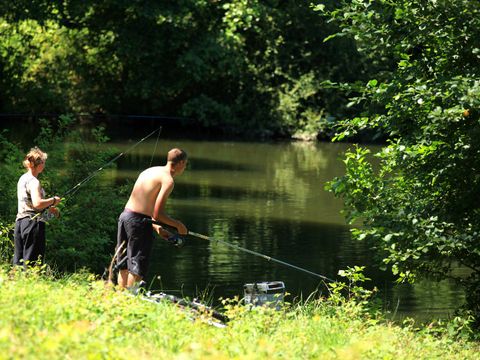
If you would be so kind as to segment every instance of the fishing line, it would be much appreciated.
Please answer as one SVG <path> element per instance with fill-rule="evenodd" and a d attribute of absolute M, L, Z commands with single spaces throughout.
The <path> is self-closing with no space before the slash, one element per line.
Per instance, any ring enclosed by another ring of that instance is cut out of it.
<path fill-rule="evenodd" d="M 157 147 L 158 144 L 161 131 L 159 131 L 157 137 L 155 145 L 154 150 L 152 153 L 152 157 L 151 158 L 149 167 L 151 167 L 153 162 L 154 157 L 156 153 Z"/>
<path fill-rule="evenodd" d="M 97 175 L 97 173 L 103 170 L 111 164 L 113 163 L 121 157 L 133 149 L 156 132 L 158 131 L 158 136 L 160 136 L 160 133 L 162 128 L 160 125 L 160 127 L 149 134 L 140 140 L 123 152 L 122 152 L 115 157 L 111 160 L 96 170 L 92 172 L 92 173 L 69 190 L 62 196 L 62 199 L 66 197 L 68 195 L 73 192 L 75 192 L 84 184 L 90 180 L 95 176 Z"/>
<path fill-rule="evenodd" d="M 268 261 L 272 261 L 292 268 L 309 274 L 331 282 L 335 282 L 335 281 L 325 276 L 311 271 L 283 261 L 274 258 L 242 247 L 232 244 L 228 242 L 217 239 L 214 239 L 205 235 L 204 235 L 190 231 L 189 230 L 188 234 L 196 237 L 202 239 L 207 240 L 213 242 L 218 242 L 222 244 L 233 248 L 239 250 L 246 252 L 250 254 L 264 258 Z"/>
<path fill-rule="evenodd" d="M 275 262 L 288 267 L 304 272 L 330 282 L 334 282 L 336 281 L 325 276 L 311 271 L 289 263 L 283 261 L 249 249 L 236 245 L 230 243 L 226 241 L 211 238 L 211 237 L 197 233 L 192 231 L 188 231 L 188 235 L 189 235 L 205 240 L 212 242 L 217 242 L 229 247 L 260 257 L 269 261 Z M 163 226 L 166 224 L 157 221 L 151 220 L 152 224 Z"/>
<path fill-rule="evenodd" d="M 133 149 L 141 143 L 150 137 L 158 131 L 157 143 L 162 129 L 162 125 L 160 127 L 156 129 L 130 147 L 126 150 L 122 152 L 93 172 L 67 191 L 61 197 L 62 200 L 65 200 L 67 196 L 73 196 L 74 193 L 78 191 L 80 187 L 97 175 L 101 171 L 116 161 L 121 157 Z M 32 220 L 41 215 L 52 206 L 49 206 L 43 210 L 32 217 Z M 153 156 L 152 159 L 153 161 Z"/>

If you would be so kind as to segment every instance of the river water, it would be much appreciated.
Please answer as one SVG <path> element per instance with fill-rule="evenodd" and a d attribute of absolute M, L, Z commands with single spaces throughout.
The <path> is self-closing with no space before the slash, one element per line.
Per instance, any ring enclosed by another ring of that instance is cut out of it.
<path fill-rule="evenodd" d="M 116 169 L 107 171 L 117 184 L 133 183 L 140 171 L 151 165 L 164 165 L 167 151 L 173 147 L 183 148 L 189 155 L 189 165 L 183 175 L 177 178 L 175 188 L 167 204 L 167 213 L 183 222 L 191 231 L 233 244 L 334 279 L 338 279 L 338 271 L 355 265 L 366 266 L 365 274 L 372 279 L 366 286 L 376 286 L 389 317 L 398 320 L 410 315 L 422 321 L 438 317 L 448 317 L 463 300 L 462 291 L 450 282 L 419 281 L 413 285 L 395 285 L 393 276 L 389 272 L 379 271 L 378 260 L 365 243 L 351 240 L 350 230 L 341 214 L 342 202 L 324 190 L 325 183 L 344 172 L 342 154 L 352 145 L 344 144 L 293 142 L 248 142 L 204 140 L 202 136 L 180 138 L 164 132 L 158 140 L 153 136 L 136 147 L 118 160 Z M 325 294 L 325 287 L 320 279 L 309 274 L 215 242 L 187 236 L 185 247 L 178 249 L 161 241 L 155 242 L 148 280 L 150 286 L 176 295 L 206 297 L 215 302 L 221 297 L 243 297 L 243 285 L 247 283 L 269 281 L 283 281 L 289 294 L 287 300 L 306 298 L 313 292 Z M 153 124 L 140 126 L 118 127 L 107 129 L 112 139 L 111 144 L 122 152 L 154 129 Z M 20 138 L 25 129 L 15 121 L 1 124 Z M 113 238 L 117 229 L 112 229 Z"/>
<path fill-rule="evenodd" d="M 345 144 L 290 142 L 255 142 L 209 141 L 161 138 L 158 144 L 154 138 L 146 141 L 120 160 L 114 174 L 117 182 L 134 181 L 139 172 L 151 164 L 164 164 L 166 153 L 172 147 L 182 147 L 189 155 L 189 165 L 183 175 L 177 178 L 175 188 L 167 204 L 167 211 L 172 217 L 180 219 L 192 231 L 242 247 L 331 278 L 338 279 L 338 271 L 355 265 L 366 266 L 365 274 L 373 280 L 365 285 L 378 288 L 378 294 L 391 317 L 398 320 L 406 316 L 412 316 L 422 320 L 438 317 L 448 317 L 463 298 L 460 290 L 451 282 L 418 281 L 415 285 L 396 285 L 390 273 L 379 270 L 378 261 L 365 243 L 351 240 L 350 230 L 341 214 L 342 202 L 324 190 L 325 183 L 344 172 L 341 156 L 351 145 Z M 290 299 L 307 298 L 312 292 L 325 293 L 325 288 L 320 279 L 309 274 L 215 242 L 188 236 L 186 247 L 178 249 L 159 242 L 155 244 L 148 282 L 153 288 L 193 297 L 209 295 L 213 300 L 223 297 L 243 296 L 243 285 L 247 283 L 269 281 L 284 281 Z M 124 141 L 116 144 L 121 150 L 132 144 Z"/>

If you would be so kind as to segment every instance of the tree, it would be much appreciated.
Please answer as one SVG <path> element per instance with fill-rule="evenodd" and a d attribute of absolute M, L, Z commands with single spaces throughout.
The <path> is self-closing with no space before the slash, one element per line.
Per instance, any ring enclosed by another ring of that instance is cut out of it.
<path fill-rule="evenodd" d="M 322 80 L 346 81 L 359 78 L 366 70 L 351 40 L 323 44 L 322 39 L 333 31 L 333 25 L 325 21 L 314 21 L 319 18 L 311 9 L 309 2 L 241 0 L 222 1 L 182 0 L 175 2 L 162 2 L 67 0 L 60 2 L 42 0 L 20 1 L 0 3 L 0 111 L 30 113 L 69 113 L 134 114 L 181 116 L 191 118 L 194 126 L 246 136 L 288 136 L 297 132 L 315 135 L 328 129 L 335 116 L 344 110 L 346 101 L 320 85 Z"/>
<path fill-rule="evenodd" d="M 480 175 L 480 145 L 478 141 L 480 130 L 478 110 L 480 106 L 480 8 L 477 1 L 410 0 L 388 1 L 351 0 L 342 2 L 334 9 L 319 4 L 317 8 L 336 21 L 343 30 L 336 36 L 350 36 L 356 39 L 358 46 L 382 70 L 363 87 L 362 93 L 351 101 L 362 109 L 358 116 L 343 122 L 337 138 L 342 139 L 366 129 L 378 129 L 389 136 L 389 142 L 375 155 L 379 160 L 378 168 L 374 167 L 367 150 L 359 147 L 345 155 L 346 175 L 333 180 L 327 187 L 336 195 L 344 199 L 347 218 L 350 222 L 359 221 L 364 225 L 353 232 L 357 238 L 370 240 L 381 254 L 385 263 L 404 280 L 412 280 L 417 276 L 428 276 L 437 279 L 453 278 L 465 287 L 467 298 L 467 306 L 480 324 Z M 468 274 L 453 271 L 458 266 L 468 270 Z"/>

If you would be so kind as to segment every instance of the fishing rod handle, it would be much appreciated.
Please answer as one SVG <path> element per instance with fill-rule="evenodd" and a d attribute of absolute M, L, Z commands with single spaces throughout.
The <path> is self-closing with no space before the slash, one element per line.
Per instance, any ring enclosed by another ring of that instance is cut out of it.
<path fill-rule="evenodd" d="M 53 203 L 50 205 L 49 205 L 38 212 L 31 218 L 31 220 L 35 220 L 37 217 L 41 216 L 49 209 L 57 205 L 66 198 L 62 197 L 60 197 L 56 195 L 55 195 L 51 198 L 54 199 L 54 203 Z M 60 201 L 56 202 L 55 198 L 59 198 L 59 200 Z"/>

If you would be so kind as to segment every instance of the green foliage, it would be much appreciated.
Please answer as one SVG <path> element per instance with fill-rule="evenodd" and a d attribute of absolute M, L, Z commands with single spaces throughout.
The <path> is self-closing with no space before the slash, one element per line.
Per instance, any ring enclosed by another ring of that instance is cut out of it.
<path fill-rule="evenodd" d="M 106 263 L 114 243 L 116 223 L 124 201 L 124 196 L 100 173 L 67 195 L 61 218 L 57 221 L 52 221 L 49 241 L 49 255 L 59 268 L 71 270 L 87 266 L 99 272 Z M 105 164 L 115 154 L 112 149 L 105 149 L 102 145 L 109 139 L 104 136 L 102 128 L 95 128 L 86 133 L 74 130 L 61 134 L 62 125 L 51 137 L 40 134 L 40 138 L 54 147 L 52 151 L 55 155 L 51 167 L 56 170 L 56 176 L 52 176 L 51 181 L 55 181 L 55 192 L 61 194 L 65 193 Z M 60 141 L 59 135 L 69 142 L 65 144 Z M 62 144 L 60 148 L 55 149 L 54 144 Z"/>
<path fill-rule="evenodd" d="M 89 181 L 69 193 L 60 205 L 61 217 L 50 221 L 47 227 L 47 244 L 46 261 L 62 270 L 73 270 L 84 267 L 100 272 L 107 263 L 114 243 L 116 223 L 124 201 L 124 195 L 100 172 Z M 68 116 L 61 116 L 58 120 L 50 122 L 43 119 L 38 136 L 33 143 L 49 154 L 45 170 L 40 176 L 40 180 L 48 195 L 47 196 L 57 195 L 62 196 L 104 164 L 113 157 L 114 151 L 103 146 L 108 139 L 102 128 L 82 129 Z M 5 196 L 2 203 L 0 220 L 7 224 L 14 220 L 16 212 L 16 183 L 22 172 L 19 167 L 26 152 L 3 138 L 1 150 L 3 169 L 0 176 L 6 180 L 0 182 L 0 188 Z M 6 237 L 2 236 L 2 244 L 6 242 Z M 2 250 L 3 261 L 7 257 Z M 2 245 L 2 249 L 12 249 Z M 11 258 L 12 254 L 7 255 Z"/>
<path fill-rule="evenodd" d="M 23 168 L 22 163 L 25 154 L 21 152 L 17 146 L 6 139 L 7 132 L 5 129 L 0 135 L 0 192 L 2 195 L 0 202 L 0 263 L 10 262 L 13 254 L 14 242 L 13 231 L 15 224 L 15 215 L 17 211 L 17 182 L 22 173 Z"/>
<path fill-rule="evenodd" d="M 335 29 L 331 23 L 319 20 L 308 2 L 287 1 L 271 2 L 236 0 L 224 2 L 197 0 L 184 0 L 174 3 L 109 1 L 100 3 L 70 0 L 59 3 L 42 0 L 35 0 L 14 5 L 0 5 L 0 92 L 2 96 L 1 111 L 34 113 L 55 112 L 61 113 L 76 112 L 111 114 L 155 114 L 182 115 L 192 119 L 186 124 L 246 136 L 289 136 L 295 133 L 300 137 L 314 138 L 317 134 L 331 130 L 331 120 L 345 112 L 346 100 L 320 84 L 321 80 L 343 81 L 363 78 L 369 70 L 358 54 L 353 41 L 340 39 L 334 43 L 323 43 L 322 39 Z"/>
<path fill-rule="evenodd" d="M 0 188 L 2 195 L 3 193 L 0 203 L 0 218 L 5 219 L 9 214 L 16 213 L 17 209 L 17 182 L 19 177 L 21 176 L 23 167 L 22 162 L 26 153 L 22 153 L 15 144 L 9 142 L 5 137 L 6 132 L 4 131 L 0 136 Z M 10 223 L 10 219 L 5 222 Z"/>
<path fill-rule="evenodd" d="M 346 155 L 347 174 L 332 181 L 327 188 L 345 199 L 346 213 L 351 222 L 358 220 L 365 226 L 354 230 L 354 235 L 360 239 L 368 239 L 382 254 L 385 262 L 401 279 L 412 280 L 417 274 L 438 279 L 455 278 L 467 290 L 468 304 L 478 322 L 480 315 L 478 310 L 479 292 L 467 289 L 477 288 L 480 281 L 480 252 L 478 244 L 480 229 L 478 198 L 480 191 L 480 179 L 477 174 L 480 167 L 480 147 L 477 140 L 480 133 L 478 110 L 480 106 L 480 65 L 477 39 L 480 35 L 480 9 L 475 2 L 465 0 L 453 1 L 387 1 L 375 2 L 357 0 L 340 3 L 336 9 L 328 13 L 342 28 L 342 35 L 354 36 L 360 49 L 378 66 L 383 66 L 384 70 L 366 84 L 361 94 L 352 99 L 352 104 L 363 109 L 356 118 L 343 122 L 338 138 L 348 137 L 364 129 L 380 129 L 390 137 L 388 145 L 375 155 L 378 166 L 373 167 L 366 151 L 359 148 Z M 460 266 L 469 273 L 453 271 Z"/>
<path fill-rule="evenodd" d="M 338 275 L 342 277 L 346 278 L 347 282 L 339 281 L 329 284 L 329 290 L 330 294 L 328 298 L 323 301 L 331 306 L 331 310 L 336 311 L 342 311 L 346 317 L 368 320 L 372 324 L 376 323 L 380 318 L 380 305 L 378 300 L 374 296 L 377 288 L 370 290 L 363 287 L 364 282 L 372 280 L 364 276 L 363 272 L 366 267 L 360 266 L 355 266 L 352 268 L 350 267 L 345 270 L 339 270 Z"/>
<path fill-rule="evenodd" d="M 156 359 L 160 358 L 219 359 L 268 359 L 281 357 L 291 359 L 341 359 L 358 358 L 391 359 L 395 358 L 408 359 L 475 358 L 478 352 L 478 344 L 450 338 L 444 333 L 417 332 L 407 327 L 403 328 L 381 322 L 373 323 L 361 316 L 352 317 L 350 312 L 342 311 L 342 307 L 320 302 L 312 302 L 277 311 L 267 308 L 250 308 L 231 302 L 232 319 L 225 328 L 218 328 L 208 325 L 202 317 L 192 320 L 192 314 L 170 303 L 151 303 L 121 291 L 114 291 L 84 272 L 61 278 L 46 267 L 14 272 L 2 267 L 0 271 L 0 297 L 2 305 L 2 315 L 0 319 L 0 353 L 15 358 L 32 359 L 77 358 Z"/>
<path fill-rule="evenodd" d="M 6 224 L 0 222 L 0 263 L 6 263 L 10 261 L 13 253 L 14 247 L 14 238 L 13 233 L 14 227 L 14 223 Z"/>
<path fill-rule="evenodd" d="M 98 91 L 101 86 L 106 87 L 111 86 L 106 77 L 118 76 L 118 61 L 105 51 L 113 44 L 114 36 L 111 32 L 103 31 L 92 35 L 87 28 L 75 29 L 63 26 L 53 19 L 27 19 L 16 22 L 10 22 L 0 17 L 0 62 L 2 66 L 2 76 L 0 87 L 6 101 L 3 105 L 3 111 L 17 111 L 22 108 L 24 112 L 45 112 L 45 108 L 52 112 L 76 111 L 97 111 L 102 106 L 109 105 L 114 98 L 109 97 L 107 93 Z"/>

